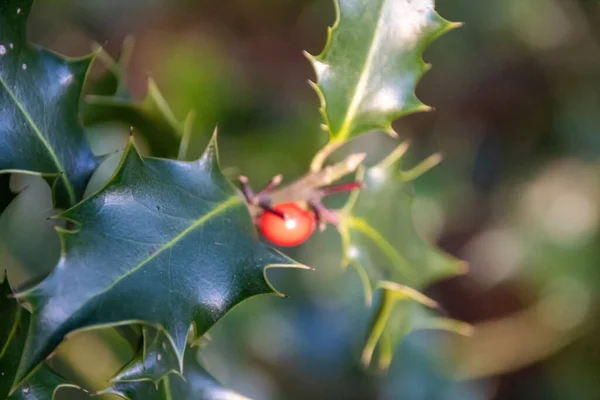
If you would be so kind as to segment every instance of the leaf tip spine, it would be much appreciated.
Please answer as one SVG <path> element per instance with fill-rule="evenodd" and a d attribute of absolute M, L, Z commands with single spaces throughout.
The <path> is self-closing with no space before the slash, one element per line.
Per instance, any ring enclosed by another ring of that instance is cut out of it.
<path fill-rule="evenodd" d="M 265 282 L 271 291 L 271 293 L 279 297 L 288 298 L 289 296 L 281 292 L 274 287 L 267 275 L 269 269 L 274 268 L 290 268 L 301 269 L 305 270 L 314 271 L 315 269 L 306 265 L 295 262 L 288 264 L 270 264 L 266 265 L 263 269 L 263 278 Z"/>
<path fill-rule="evenodd" d="M 435 112 L 436 110 L 437 109 L 433 106 L 431 106 L 424 104 L 416 108 L 416 111 L 421 112 Z"/>
<path fill-rule="evenodd" d="M 211 169 L 219 169 L 219 165 L 218 142 L 218 127 L 215 127 L 212 136 L 203 153 L 197 162 L 200 168 Z"/>
<path fill-rule="evenodd" d="M 448 30 L 452 30 L 460 28 L 464 26 L 465 24 L 465 22 L 460 21 L 458 22 L 449 22 L 448 26 Z"/>
<path fill-rule="evenodd" d="M 314 62 L 316 58 L 314 58 L 316 57 L 307 51 L 305 50 L 302 51 L 303 56 L 309 60 L 310 62 Z"/>
<path fill-rule="evenodd" d="M 469 272 L 470 266 L 469 262 L 464 260 L 460 260 L 457 262 L 456 269 L 458 274 L 463 275 L 467 274 Z"/>

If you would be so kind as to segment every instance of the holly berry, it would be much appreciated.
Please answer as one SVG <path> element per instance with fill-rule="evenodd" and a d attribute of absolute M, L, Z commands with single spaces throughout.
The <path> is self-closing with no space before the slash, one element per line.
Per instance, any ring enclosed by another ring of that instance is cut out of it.
<path fill-rule="evenodd" d="M 276 205 L 272 207 L 273 212 L 267 211 L 263 212 L 258 221 L 258 225 L 263 235 L 274 244 L 282 246 L 296 246 L 306 241 L 313 232 L 316 224 L 314 214 L 303 209 L 297 204 L 293 202 L 287 202 Z"/>

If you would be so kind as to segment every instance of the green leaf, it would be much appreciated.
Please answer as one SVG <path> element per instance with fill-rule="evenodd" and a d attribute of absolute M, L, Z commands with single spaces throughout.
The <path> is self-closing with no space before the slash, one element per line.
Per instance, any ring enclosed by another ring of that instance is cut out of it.
<path fill-rule="evenodd" d="M 400 169 L 400 160 L 407 149 L 407 145 L 402 144 L 384 160 L 374 167 L 359 170 L 357 179 L 363 182 L 365 189 L 354 191 L 340 214 L 339 231 L 341 235 L 344 255 L 343 264 L 356 266 L 363 280 L 368 301 L 373 288 L 381 281 L 397 282 L 415 289 L 420 290 L 434 282 L 444 278 L 466 272 L 466 263 L 441 250 L 424 239 L 414 225 L 412 212 L 413 188 L 409 182 L 440 160 L 436 154 L 408 172 Z"/>
<path fill-rule="evenodd" d="M 34 376 L 15 391 L 7 400 L 53 400 L 57 394 L 61 389 L 69 387 L 79 389 L 78 386 L 70 384 L 57 374 L 49 367 L 45 365 L 38 370 L 36 372 Z"/>
<path fill-rule="evenodd" d="M 156 383 L 150 380 L 141 380 L 131 379 L 132 375 L 138 376 L 141 371 L 153 367 L 154 363 L 161 362 L 154 353 L 149 354 L 145 360 L 140 356 L 129 365 L 113 382 L 112 387 L 101 392 L 113 394 L 129 400 L 169 400 L 173 399 L 182 400 L 249 400 L 248 398 L 225 388 L 198 364 L 194 352 L 190 350 L 186 353 L 184 365 L 184 376 L 172 373 L 163 377 Z"/>
<path fill-rule="evenodd" d="M 375 309 L 368 335 L 362 354 L 362 362 L 366 367 L 370 364 L 376 347 L 379 346 L 378 370 L 387 370 L 392 360 L 393 354 L 397 345 L 404 337 L 412 332 L 420 330 L 437 330 L 451 332 L 463 335 L 468 335 L 472 334 L 472 328 L 469 324 L 449 318 L 439 316 L 433 311 L 437 307 L 437 303 L 415 290 L 405 286 L 390 282 L 380 282 L 381 298 Z"/>
<path fill-rule="evenodd" d="M 198 335 L 204 333 L 230 309 L 243 300 L 258 294 L 277 293 L 266 279 L 265 266 L 299 266 L 291 260 L 260 242 L 244 201 L 219 169 L 215 139 L 199 160 L 192 162 L 140 157 L 130 140 L 117 171 L 101 190 L 59 216 L 77 226 L 77 231 L 59 230 L 62 243 L 62 255 L 55 269 L 41 284 L 18 295 L 32 305 L 33 315 L 28 339 L 16 379 L 16 384 L 31 373 L 38 364 L 48 356 L 67 334 L 82 329 L 130 323 L 144 323 L 164 330 L 181 363 L 189 327 L 192 323 Z"/>
<path fill-rule="evenodd" d="M 125 41 L 121 58 L 118 63 L 114 61 L 105 53 L 101 52 L 101 58 L 109 69 L 96 86 L 99 94 L 86 96 L 84 100 L 83 121 L 86 126 L 109 122 L 120 122 L 136 128 L 147 141 L 153 155 L 159 157 L 173 157 L 178 155 L 178 149 L 183 138 L 187 137 L 193 118 L 193 113 L 182 123 L 176 119 L 153 79 L 149 79 L 147 96 L 140 104 L 132 100 L 127 90 L 124 71 L 132 49 L 133 43 L 130 39 Z M 115 91 L 109 95 L 104 93 L 113 86 Z"/>
<path fill-rule="evenodd" d="M 422 54 L 429 43 L 442 34 L 457 26 L 443 19 L 434 11 L 434 0 L 336 0 L 337 21 L 329 30 L 327 43 L 322 53 L 316 57 L 308 55 L 316 72 L 318 84 L 312 84 L 321 99 L 321 112 L 331 141 L 339 143 L 359 134 L 373 130 L 381 130 L 393 134 L 392 121 L 404 115 L 429 109 L 414 95 L 415 87 L 421 77 L 429 67 L 422 59 Z"/>
<path fill-rule="evenodd" d="M 343 252 L 343 264 L 355 266 L 363 282 L 367 304 L 371 304 L 373 288 L 381 289 L 384 300 L 380 304 L 369 335 L 363 356 L 363 362 L 369 364 L 372 353 L 386 326 L 390 319 L 391 311 L 398 300 L 407 300 L 432 308 L 436 307 L 435 302 L 418 292 L 436 281 L 466 272 L 466 263 L 450 255 L 423 239 L 414 225 L 412 212 L 413 190 L 409 182 L 440 161 L 437 155 L 431 157 L 409 171 L 400 170 L 400 161 L 409 146 L 402 144 L 377 166 L 359 171 L 357 178 L 364 183 L 365 188 L 354 192 L 340 213 L 339 231 L 342 238 Z M 409 332 L 396 329 L 396 333 L 401 336 Z M 395 342 L 401 338 L 393 338 Z"/>
<path fill-rule="evenodd" d="M 114 382 L 151 381 L 157 387 L 160 380 L 170 374 L 180 374 L 180 361 L 176 353 L 172 349 L 168 336 L 161 330 L 153 328 L 149 326 L 142 326 L 142 350 L 136 358 L 113 379 Z"/>
<path fill-rule="evenodd" d="M 0 6 L 0 107 L 2 114 L 0 121 L 0 173 L 17 172 L 40 174 L 54 181 L 54 199 L 57 206 L 65 208 L 76 203 L 81 197 L 88 179 L 98 162 L 85 139 L 83 130 L 78 120 L 78 107 L 81 89 L 94 56 L 89 56 L 79 59 L 68 59 L 46 50 L 33 46 L 27 42 L 25 33 L 27 17 L 31 7 L 31 0 L 6 0 Z"/>
<path fill-rule="evenodd" d="M 0 397 L 9 400 L 50 400 L 54 398 L 54 394 L 60 387 L 75 387 L 53 372 L 48 366 L 44 365 L 39 369 L 31 379 L 21 385 L 12 395 L 8 396 L 13 378 L 16 373 L 19 361 L 26 339 L 26 334 L 29 323 L 29 313 L 19 305 L 17 301 L 11 297 L 11 290 L 7 280 L 5 276 L 0 284 Z"/>

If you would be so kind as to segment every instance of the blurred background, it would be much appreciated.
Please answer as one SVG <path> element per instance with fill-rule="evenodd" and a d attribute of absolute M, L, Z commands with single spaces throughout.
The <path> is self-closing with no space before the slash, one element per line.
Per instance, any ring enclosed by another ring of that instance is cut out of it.
<path fill-rule="evenodd" d="M 438 13 L 452 21 L 465 21 L 465 26 L 435 41 L 424 56 L 434 67 L 418 86 L 418 96 L 438 111 L 406 117 L 393 124 L 400 137 L 414 142 L 408 157 L 415 162 L 436 151 L 444 153 L 444 163 L 416 180 L 415 222 L 423 234 L 449 252 L 469 262 L 469 274 L 432 285 L 425 293 L 440 302 L 446 315 L 473 324 L 475 333 L 470 339 L 428 332 L 411 333 L 399 346 L 387 375 L 364 370 L 358 362 L 372 312 L 365 307 L 361 283 L 353 270 L 340 270 L 340 240 L 331 228 L 288 253 L 317 271 L 270 271 L 275 286 L 291 298 L 259 297 L 236 308 L 211 330 L 209 344 L 199 353 L 208 370 L 227 386 L 255 399 L 448 399 L 452 400 L 523 399 L 600 399 L 600 319 L 600 228 L 600 2 L 593 0 L 437 0 Z M 280 172 L 288 181 L 303 174 L 315 152 L 325 143 L 326 136 L 319 128 L 318 99 L 306 81 L 315 77 L 302 51 L 318 54 L 325 43 L 326 27 L 334 21 L 332 0 L 108 0 L 36 1 L 29 24 L 30 40 L 73 57 L 88 54 L 95 42 L 117 59 L 126 36 L 133 35 L 135 42 L 126 75 L 132 98 L 142 100 L 152 77 L 179 121 L 183 121 L 190 110 L 196 111 L 189 156 L 199 156 L 215 126 L 219 126 L 221 163 L 232 176 L 243 172 L 258 186 Z M 81 384 L 96 388 L 132 356 L 131 351 L 113 331 L 89 333 L 62 345 L 59 367 Z M 43 227 L 46 236 L 38 234 L 39 259 L 27 261 L 32 265 L 58 257 L 55 235 L 42 217 L 29 212 L 35 205 L 46 217 L 50 203 L 49 188 L 31 183 L 0 219 L 0 236 L 18 241 Z M 103 153 L 123 147 L 128 127 L 96 124 L 88 132 L 96 152 Z M 398 141 L 375 132 L 348 147 L 370 149 L 373 163 Z M 102 63 L 98 63 L 91 77 L 102 76 Z"/>

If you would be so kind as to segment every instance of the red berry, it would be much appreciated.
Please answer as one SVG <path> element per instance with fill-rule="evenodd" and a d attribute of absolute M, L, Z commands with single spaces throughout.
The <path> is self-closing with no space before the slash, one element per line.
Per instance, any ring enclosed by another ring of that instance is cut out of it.
<path fill-rule="evenodd" d="M 293 202 L 288 202 L 274 205 L 273 209 L 284 214 L 286 218 L 285 219 L 271 212 L 263 212 L 259 221 L 259 226 L 262 233 L 265 237 L 276 245 L 285 246 L 296 246 L 304 242 L 311 235 L 315 228 L 315 219 L 312 213 L 303 209 L 297 204 Z"/>

